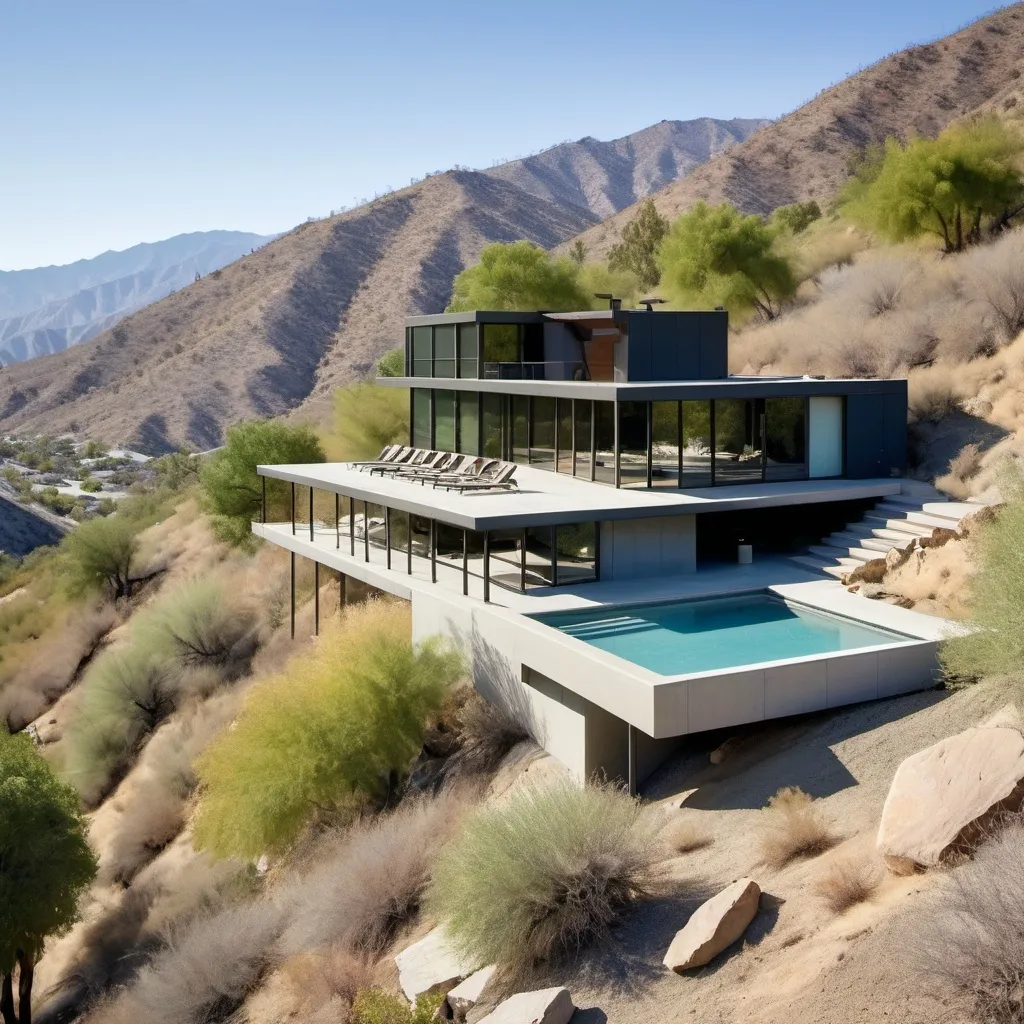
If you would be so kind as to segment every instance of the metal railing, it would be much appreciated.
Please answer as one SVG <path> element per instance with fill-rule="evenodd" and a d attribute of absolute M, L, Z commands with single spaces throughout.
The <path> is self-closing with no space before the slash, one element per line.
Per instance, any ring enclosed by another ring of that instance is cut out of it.
<path fill-rule="evenodd" d="M 586 370 L 582 361 L 544 361 L 540 362 L 483 362 L 482 379 L 567 381 L 587 379 Z"/>

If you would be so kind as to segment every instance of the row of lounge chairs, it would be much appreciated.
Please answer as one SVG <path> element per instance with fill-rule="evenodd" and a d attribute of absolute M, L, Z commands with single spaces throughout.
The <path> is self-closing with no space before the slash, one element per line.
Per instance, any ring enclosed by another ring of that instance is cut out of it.
<path fill-rule="evenodd" d="M 401 479 L 460 492 L 513 489 L 518 486 L 514 478 L 517 466 L 512 463 L 485 457 L 471 456 L 389 444 L 383 449 L 377 459 L 349 464 L 354 468 L 374 474 L 389 475 L 396 479 Z"/>

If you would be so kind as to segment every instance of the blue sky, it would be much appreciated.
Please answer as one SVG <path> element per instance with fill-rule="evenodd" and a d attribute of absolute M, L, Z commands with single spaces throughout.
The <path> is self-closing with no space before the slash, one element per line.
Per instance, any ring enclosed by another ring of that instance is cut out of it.
<path fill-rule="evenodd" d="M 991 9 L 991 4 L 964 0 L 859 0 L 855 5 L 795 0 L 767 4 L 760 0 L 647 0 L 643 3 L 602 0 L 434 0 L 375 2 L 340 0 L 168 0 L 158 3 L 99 0 L 0 0 L 0 270 L 60 263 L 188 231 L 223 228 L 273 233 L 452 164 L 479 167 L 581 136 L 618 137 L 664 118 L 780 116 L 850 73 L 908 44 L 947 34 Z"/>

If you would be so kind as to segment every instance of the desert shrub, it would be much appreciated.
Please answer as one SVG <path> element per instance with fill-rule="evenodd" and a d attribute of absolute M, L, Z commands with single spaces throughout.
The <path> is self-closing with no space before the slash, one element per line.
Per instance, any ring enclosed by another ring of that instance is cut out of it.
<path fill-rule="evenodd" d="M 762 812 L 764 823 L 761 841 L 761 855 L 764 863 L 778 871 L 794 860 L 803 857 L 811 857 L 821 854 L 835 844 L 836 840 L 814 804 L 813 798 L 797 787 L 783 787 L 770 799 L 766 808 Z"/>
<path fill-rule="evenodd" d="M 968 615 L 970 630 L 943 643 L 940 655 L 945 670 L 950 676 L 969 679 L 988 674 L 1016 674 L 1024 660 L 1024 552 L 1020 540 L 1024 526 L 1024 494 L 1018 477 L 1004 480 L 1004 490 L 1009 498 L 993 521 L 983 524 L 977 531 L 979 567 L 971 593 L 971 602 Z"/>
<path fill-rule="evenodd" d="M 465 775 L 486 775 L 496 770 L 503 759 L 516 745 L 531 737 L 526 724 L 509 708 L 487 701 L 475 691 L 470 691 L 455 714 L 460 746 L 448 759 L 445 765 L 445 775 L 450 778 Z"/>
<path fill-rule="evenodd" d="M 938 995 L 951 1016 L 994 1024 L 1020 1024 L 1024 1019 L 1024 829 L 1018 822 L 984 845 L 972 860 L 957 868 L 928 906 L 916 915 L 913 936 L 906 944 L 911 964 L 919 979 Z"/>
<path fill-rule="evenodd" d="M 293 908 L 292 921 L 282 936 L 281 947 L 286 956 L 314 949 L 333 947 L 376 957 L 392 938 L 397 927 L 414 915 L 418 908 L 439 850 L 456 828 L 468 802 L 465 797 L 448 792 L 434 798 L 406 801 L 390 814 L 361 820 L 339 837 L 329 834 L 320 845 L 331 852 L 308 876 L 286 888 L 285 900 Z"/>
<path fill-rule="evenodd" d="M 211 515 L 217 535 L 232 544 L 246 546 L 252 543 L 251 523 L 260 518 L 263 482 L 256 471 L 257 465 L 319 463 L 326 459 L 320 440 L 310 427 L 292 426 L 276 421 L 255 421 L 234 426 L 228 430 L 226 444 L 201 464 L 200 477 L 205 507 Z M 268 521 L 282 521 L 290 516 L 290 488 L 286 482 L 267 478 L 266 482 Z"/>
<path fill-rule="evenodd" d="M 168 946 L 140 971 L 136 981 L 118 1002 L 115 1019 L 141 1021 L 151 1024 L 189 1024 L 227 1020 L 256 986 L 270 964 L 271 952 L 284 918 L 284 911 L 266 900 L 256 900 L 194 920 L 171 936 Z"/>
<path fill-rule="evenodd" d="M 468 821 L 459 837 L 442 851 L 429 895 L 430 910 L 443 919 L 453 942 L 468 956 L 481 964 L 498 963 L 508 978 L 526 977 L 540 963 L 568 958 L 585 945 L 603 937 L 624 909 L 651 892 L 656 878 L 652 867 L 660 859 L 659 822 L 637 802 L 615 788 L 591 786 L 580 788 L 568 782 L 542 788 L 520 790 L 501 806 L 483 810 Z"/>
<path fill-rule="evenodd" d="M 369 989 L 359 993 L 352 1006 L 351 1024 L 429 1024 L 436 1019 L 438 1010 L 444 998 L 444 993 L 433 995 L 426 994 L 419 997 L 412 1008 L 404 998 L 378 989 Z"/>
<path fill-rule="evenodd" d="M 373 980 L 373 968 L 365 958 L 337 949 L 300 954 L 286 961 L 282 966 L 282 972 L 297 999 L 298 1007 L 302 1014 L 301 1019 L 309 1024 L 339 1024 L 349 1021 L 348 1012 L 360 992 L 371 987 Z"/>
<path fill-rule="evenodd" d="M 937 423 L 947 416 L 959 411 L 961 403 L 965 397 L 956 369 L 951 367 L 938 365 L 912 373 L 908 379 L 908 414 L 911 421 L 926 421 Z"/>
<path fill-rule="evenodd" d="M 815 882 L 815 891 L 833 914 L 840 914 L 857 904 L 871 899 L 881 882 L 881 875 L 878 864 L 869 858 L 848 855 L 829 864 Z"/>
<path fill-rule="evenodd" d="M 95 493 L 101 491 L 103 487 L 102 481 L 92 476 L 87 476 L 80 482 L 80 488 L 87 493 Z"/>
<path fill-rule="evenodd" d="M 163 596 L 151 610 L 139 619 L 133 631 L 134 642 L 163 653 L 185 668 L 212 668 L 227 677 L 235 677 L 243 671 L 256 648 L 256 612 L 213 579 L 197 579 L 184 584 L 171 593 Z"/>
<path fill-rule="evenodd" d="M 122 814 L 113 840 L 101 864 L 101 873 L 105 881 L 129 884 L 144 865 L 148 863 L 178 835 L 184 824 L 185 804 L 180 795 L 153 780 L 139 789 Z"/>
<path fill-rule="evenodd" d="M 711 845 L 713 840 L 692 822 L 672 815 L 662 829 L 661 836 L 667 847 L 678 854 L 684 854 L 696 851 Z"/>
<path fill-rule="evenodd" d="M 981 468 L 982 459 L 980 447 L 975 443 L 968 443 L 962 447 L 958 453 L 950 461 L 947 473 L 936 479 L 936 486 L 957 498 L 963 500 L 969 497 L 971 490 L 970 480 L 975 477 Z"/>
<path fill-rule="evenodd" d="M 814 222 L 820 219 L 822 214 L 819 204 L 813 200 L 806 202 L 798 202 L 778 207 L 773 210 L 769 218 L 769 224 L 778 229 L 783 230 L 795 235 L 803 232 Z"/>
<path fill-rule="evenodd" d="M 381 387 L 374 384 L 362 383 L 337 389 L 334 394 L 334 408 L 333 429 L 325 441 L 330 457 L 337 462 L 376 458 L 384 446 L 396 443 L 407 443 L 409 435 L 409 401 L 401 389 Z"/>
<path fill-rule="evenodd" d="M 313 817 L 348 813 L 365 801 L 381 797 L 422 745 L 426 722 L 462 670 L 461 656 L 434 640 L 412 648 L 409 612 L 397 604 L 381 602 L 348 609 L 341 624 L 327 631 L 313 652 L 294 657 L 280 675 L 252 691 L 234 728 L 213 742 L 197 764 L 204 791 L 195 830 L 197 842 L 218 854 L 252 856 L 287 846 Z"/>
<path fill-rule="evenodd" d="M 661 273 L 656 256 L 662 241 L 669 229 L 669 221 L 659 213 L 652 199 L 647 197 L 640 203 L 636 215 L 622 228 L 620 241 L 611 247 L 608 257 L 608 266 L 611 271 L 633 273 L 642 289 L 651 290 L 659 283 Z"/>
<path fill-rule="evenodd" d="M 79 594 L 106 587 L 115 599 L 131 596 L 135 581 L 133 574 L 139 544 L 137 525 L 120 515 L 99 518 L 81 524 L 66 536 L 61 545 L 69 592 Z"/>

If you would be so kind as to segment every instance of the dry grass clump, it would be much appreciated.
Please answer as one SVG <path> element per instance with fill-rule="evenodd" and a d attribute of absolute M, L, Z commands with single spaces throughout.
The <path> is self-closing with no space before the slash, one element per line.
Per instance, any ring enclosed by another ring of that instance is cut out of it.
<path fill-rule="evenodd" d="M 916 550 L 907 561 L 885 577 L 885 592 L 907 599 L 919 611 L 962 620 L 968 615 L 971 585 L 978 568 L 972 542 L 957 540 L 938 547 Z"/>
<path fill-rule="evenodd" d="M 952 1016 L 995 1024 L 1020 1024 L 1024 1019 L 1024 829 L 1018 821 L 979 849 L 974 859 L 957 868 L 927 909 L 915 915 L 914 932 L 906 944 L 913 969 L 924 984 L 937 992 Z"/>
<path fill-rule="evenodd" d="M 866 856 L 847 855 L 836 859 L 828 865 L 815 882 L 815 891 L 833 914 L 841 914 L 855 905 L 870 900 L 881 883 L 882 874 L 876 861 Z"/>
<path fill-rule="evenodd" d="M 908 378 L 908 414 L 911 421 L 926 421 L 937 423 L 945 417 L 960 410 L 962 401 L 968 397 L 963 377 L 953 365 L 937 364 L 912 373 Z"/>
<path fill-rule="evenodd" d="M 678 854 L 682 855 L 705 848 L 713 843 L 713 839 L 700 829 L 692 822 L 673 815 L 664 826 L 661 833 L 662 839 L 671 850 Z"/>
<path fill-rule="evenodd" d="M 148 784 L 139 787 L 130 804 L 121 815 L 118 829 L 101 863 L 101 878 L 107 881 L 128 885 L 141 868 L 150 861 L 180 833 L 185 820 L 185 803 L 181 796 L 166 788 L 156 780 L 149 780 Z"/>
<path fill-rule="evenodd" d="M 936 480 L 936 486 L 962 501 L 971 495 L 971 481 L 980 471 L 982 464 L 982 454 L 979 444 L 969 443 L 964 445 L 950 461 L 948 472 Z"/>
<path fill-rule="evenodd" d="M 282 971 L 305 1022 L 314 1013 L 335 1024 L 340 1024 L 347 1019 L 349 1011 L 359 993 L 373 985 L 373 968 L 366 960 L 347 951 L 334 949 L 301 954 L 291 958 L 282 965 Z"/>
<path fill-rule="evenodd" d="M 529 731 L 519 716 L 510 708 L 488 701 L 473 689 L 468 691 L 454 716 L 459 747 L 449 758 L 445 766 L 445 775 L 450 778 L 468 775 L 487 775 L 493 773 L 507 754 L 519 743 L 531 737 Z"/>
<path fill-rule="evenodd" d="M 832 847 L 837 841 L 815 805 L 813 798 L 798 787 L 783 787 L 771 798 L 762 813 L 764 831 L 761 840 L 761 855 L 765 864 L 778 871 L 797 858 L 817 856 Z"/>
<path fill-rule="evenodd" d="M 333 948 L 372 957 L 380 953 L 401 926 L 417 912 L 439 850 L 455 830 L 469 805 L 468 795 L 447 792 L 435 797 L 405 801 L 395 810 L 379 817 L 365 819 L 341 834 L 329 834 L 320 845 L 331 849 L 328 857 L 301 880 L 286 887 L 283 898 L 292 909 L 291 921 L 281 937 L 280 950 L 287 957 L 311 950 Z"/>
<path fill-rule="evenodd" d="M 527 979 L 539 964 L 570 959 L 585 946 L 604 937 L 623 911 L 652 892 L 657 883 L 655 867 L 663 855 L 658 816 L 619 790 L 608 787 L 578 787 L 568 781 L 540 788 L 522 789 L 501 806 L 484 809 L 466 823 L 458 839 L 447 846 L 438 861 L 428 902 L 429 911 L 444 920 L 448 934 L 465 955 L 481 964 L 498 963 L 507 982 Z"/>

